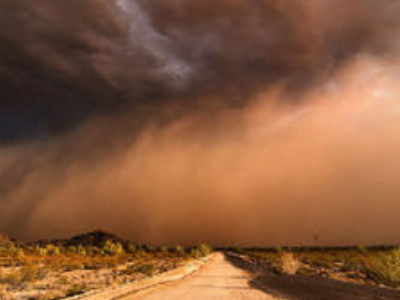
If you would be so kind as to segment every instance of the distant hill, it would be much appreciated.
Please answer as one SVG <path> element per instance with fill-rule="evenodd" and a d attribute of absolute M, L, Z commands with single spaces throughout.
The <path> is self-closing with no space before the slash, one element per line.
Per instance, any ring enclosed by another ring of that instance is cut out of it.
<path fill-rule="evenodd" d="M 124 245 L 128 243 L 128 241 L 121 238 L 113 234 L 104 231 L 98 230 L 87 233 L 75 236 L 70 239 L 64 241 L 66 244 L 71 245 L 94 246 L 99 247 L 105 246 L 103 245 L 108 241 L 116 242 L 120 243 Z"/>
<path fill-rule="evenodd" d="M 44 240 L 39 240 L 31 242 L 25 243 L 25 244 L 33 246 L 38 245 L 46 246 L 45 245 L 51 244 L 68 247 L 71 246 L 83 246 L 85 247 L 90 246 L 102 248 L 108 240 L 114 243 L 119 243 L 123 245 L 126 249 L 131 243 L 127 240 L 105 231 L 97 230 L 86 233 L 77 235 L 72 237 L 68 239 Z"/>

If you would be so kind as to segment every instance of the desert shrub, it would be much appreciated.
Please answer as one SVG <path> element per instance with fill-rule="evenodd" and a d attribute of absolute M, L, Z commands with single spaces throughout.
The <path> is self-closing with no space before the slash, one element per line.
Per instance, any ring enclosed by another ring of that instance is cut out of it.
<path fill-rule="evenodd" d="M 80 295 L 84 293 L 85 293 L 86 288 L 85 284 L 74 284 L 74 285 L 70 287 L 67 291 L 65 296 L 68 297 L 72 297 Z"/>
<path fill-rule="evenodd" d="M 194 258 L 201 258 L 202 256 L 202 255 L 198 248 L 196 247 L 197 248 L 192 248 L 190 251 L 190 256 Z"/>
<path fill-rule="evenodd" d="M 123 246 L 119 243 L 117 242 L 115 243 L 109 240 L 107 240 L 103 248 L 103 252 L 108 255 L 115 255 L 122 254 L 125 252 Z"/>
<path fill-rule="evenodd" d="M 0 287 L 4 286 L 4 285 L 6 282 L 6 276 L 4 271 L 1 267 L 0 269 Z"/>
<path fill-rule="evenodd" d="M 8 251 L 8 247 L 4 245 L 0 245 L 0 258 L 2 258 L 7 257 L 9 253 Z"/>
<path fill-rule="evenodd" d="M 126 250 L 127 250 L 128 253 L 133 254 L 137 253 L 138 249 L 136 245 L 132 243 L 129 243 Z"/>
<path fill-rule="evenodd" d="M 138 267 L 137 271 L 146 275 L 147 276 L 151 276 L 155 274 L 157 269 L 155 265 L 150 263 L 151 264 L 145 264 Z"/>
<path fill-rule="evenodd" d="M 200 258 L 208 255 L 211 254 L 212 250 L 210 246 L 206 244 L 200 244 L 199 246 L 193 247 L 190 249 L 189 254 L 191 257 L 196 258 Z"/>
<path fill-rule="evenodd" d="M 364 261 L 360 259 L 361 258 L 354 255 L 347 255 L 347 256 L 343 258 L 341 270 L 344 271 L 360 272 L 363 270 L 364 266 Z"/>
<path fill-rule="evenodd" d="M 201 244 L 198 248 L 202 256 L 207 256 L 211 254 L 212 250 L 211 246 L 208 245 L 203 243 L 204 244 Z"/>
<path fill-rule="evenodd" d="M 19 261 L 20 261 L 24 260 L 25 256 L 25 253 L 23 249 L 22 248 L 18 249 L 18 250 L 15 255 L 15 258 Z"/>
<path fill-rule="evenodd" d="M 57 281 L 57 284 L 62 285 L 66 285 L 70 283 L 69 279 L 67 278 L 69 277 L 64 276 L 60 276 Z"/>
<path fill-rule="evenodd" d="M 8 246 L 7 250 L 9 255 L 12 255 L 13 256 L 17 254 L 19 249 L 18 247 L 13 244 L 9 245 L 11 246 Z"/>
<path fill-rule="evenodd" d="M 5 285 L 7 284 L 14 288 L 19 287 L 21 287 L 24 283 L 31 282 L 41 279 L 44 277 L 44 272 L 38 268 L 38 266 L 31 265 L 20 268 L 19 270 L 15 270 L 6 274 L 0 274 L 0 283 L 1 285 Z"/>
<path fill-rule="evenodd" d="M 91 246 L 87 246 L 89 247 L 85 247 L 85 255 L 89 256 L 93 256 L 97 254 L 98 254 L 99 251 L 98 251 L 97 247 Z"/>
<path fill-rule="evenodd" d="M 282 259 L 281 259 L 283 252 L 282 253 L 278 252 L 266 251 L 262 251 L 258 252 L 249 252 L 252 257 L 252 258 L 257 265 L 267 266 L 271 271 L 277 272 L 281 272 L 281 267 Z"/>
<path fill-rule="evenodd" d="M 59 247 L 51 244 L 47 245 L 45 249 L 46 249 L 47 256 L 48 255 L 60 255 L 61 251 Z"/>
<path fill-rule="evenodd" d="M 147 276 L 152 276 L 157 272 L 157 268 L 155 264 L 151 263 L 147 264 L 146 264 L 139 266 L 140 267 L 136 270 L 139 272 L 146 275 Z"/>
<path fill-rule="evenodd" d="M 8 285 L 14 288 L 20 286 L 22 282 L 21 279 L 19 272 L 12 272 L 6 275 L 3 274 L 0 278 L 0 285 Z"/>
<path fill-rule="evenodd" d="M 150 245 L 144 245 L 142 248 L 144 252 L 150 253 L 154 253 L 157 252 L 157 247 Z"/>
<path fill-rule="evenodd" d="M 64 267 L 65 271 L 71 271 L 84 269 L 84 265 L 81 261 L 77 260 L 68 260 L 68 261 L 64 263 Z"/>
<path fill-rule="evenodd" d="M 93 260 L 88 260 L 90 261 L 85 261 L 83 264 L 83 269 L 88 270 L 98 270 L 102 268 L 103 266 L 103 264 L 97 261 Z"/>
<path fill-rule="evenodd" d="M 117 256 L 112 256 L 110 257 L 105 260 L 103 260 L 103 266 L 107 267 L 108 268 L 114 268 L 120 263 Z"/>
<path fill-rule="evenodd" d="M 40 256 L 45 256 L 49 253 L 47 253 L 47 249 L 43 247 L 39 246 L 36 246 L 35 249 L 35 253 Z"/>
<path fill-rule="evenodd" d="M 76 246 L 68 246 L 67 251 L 68 254 L 77 254 L 78 252 L 78 250 Z"/>
<path fill-rule="evenodd" d="M 123 273 L 130 275 L 137 273 L 139 273 L 143 274 L 147 276 L 153 276 L 158 270 L 156 264 L 152 263 L 142 263 L 138 264 L 132 265 Z"/>
<path fill-rule="evenodd" d="M 77 254 L 82 255 L 87 255 L 87 253 L 86 248 L 81 245 L 80 244 L 77 248 Z"/>
<path fill-rule="evenodd" d="M 328 253 L 312 252 L 308 252 L 310 253 L 300 254 L 298 255 L 298 259 L 302 262 L 316 268 L 330 268 L 334 266 L 336 260 L 335 255 L 331 255 Z"/>
<path fill-rule="evenodd" d="M 281 269 L 284 274 L 293 275 L 294 275 L 297 273 L 301 266 L 301 264 L 299 260 L 294 257 L 293 253 L 283 253 L 281 256 Z"/>
<path fill-rule="evenodd" d="M 357 248 L 358 252 L 362 253 L 363 254 L 367 254 L 368 252 L 368 248 L 366 246 L 362 245 L 358 245 Z"/>
<path fill-rule="evenodd" d="M 21 282 L 32 282 L 43 278 L 44 276 L 44 272 L 36 265 L 29 265 L 22 267 L 19 272 L 19 274 Z"/>
<path fill-rule="evenodd" d="M 176 245 L 174 248 L 174 253 L 180 256 L 184 256 L 185 255 L 185 251 L 184 247 L 183 247 L 180 245 Z"/>
<path fill-rule="evenodd" d="M 400 286 L 400 249 L 387 252 L 381 252 L 376 255 L 369 257 L 365 262 L 365 271 L 368 277 L 377 282 L 380 283 L 392 286 Z"/>

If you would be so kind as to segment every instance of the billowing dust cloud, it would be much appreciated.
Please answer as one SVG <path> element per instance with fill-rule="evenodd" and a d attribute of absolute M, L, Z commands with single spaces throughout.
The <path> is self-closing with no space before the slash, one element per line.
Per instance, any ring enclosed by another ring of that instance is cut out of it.
<path fill-rule="evenodd" d="M 140 242 L 163 243 L 190 243 L 205 241 L 220 245 L 322 244 L 327 245 L 399 243 L 398 233 L 400 206 L 400 104 L 398 48 L 400 4 L 395 1 L 376 0 L 250 1 L 166 0 L 64 1 L 0 1 L 0 80 L 1 121 L 0 174 L 0 229 L 14 237 L 27 239 L 63 237 L 94 228 L 103 228 Z"/>

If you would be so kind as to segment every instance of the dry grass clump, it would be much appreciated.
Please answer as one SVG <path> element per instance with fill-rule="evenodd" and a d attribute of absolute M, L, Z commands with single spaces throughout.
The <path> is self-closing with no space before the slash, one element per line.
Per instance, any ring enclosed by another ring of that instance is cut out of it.
<path fill-rule="evenodd" d="M 293 253 L 283 253 L 281 256 L 281 267 L 282 271 L 284 274 L 293 275 L 297 274 L 301 266 L 301 264 L 299 260 L 297 259 Z"/>
<path fill-rule="evenodd" d="M 274 250 L 258 251 L 253 251 L 248 253 L 254 261 L 256 265 L 261 266 L 265 266 L 272 272 L 278 274 L 283 274 L 294 275 L 300 270 L 301 263 L 292 252 L 288 252 L 278 248 Z"/>

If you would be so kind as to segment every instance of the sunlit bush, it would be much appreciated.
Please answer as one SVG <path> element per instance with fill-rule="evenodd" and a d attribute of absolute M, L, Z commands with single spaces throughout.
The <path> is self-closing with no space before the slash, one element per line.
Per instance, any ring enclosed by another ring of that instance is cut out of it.
<path fill-rule="evenodd" d="M 103 248 L 103 250 L 104 254 L 109 255 L 115 255 L 122 254 L 125 252 L 123 246 L 119 243 L 117 242 L 115 243 L 109 240 L 107 240 Z"/>
<path fill-rule="evenodd" d="M 382 252 L 375 256 L 371 256 L 366 260 L 365 265 L 365 269 L 369 277 L 375 281 L 381 283 L 392 286 L 400 286 L 400 249 L 396 249 L 389 252 Z"/>

